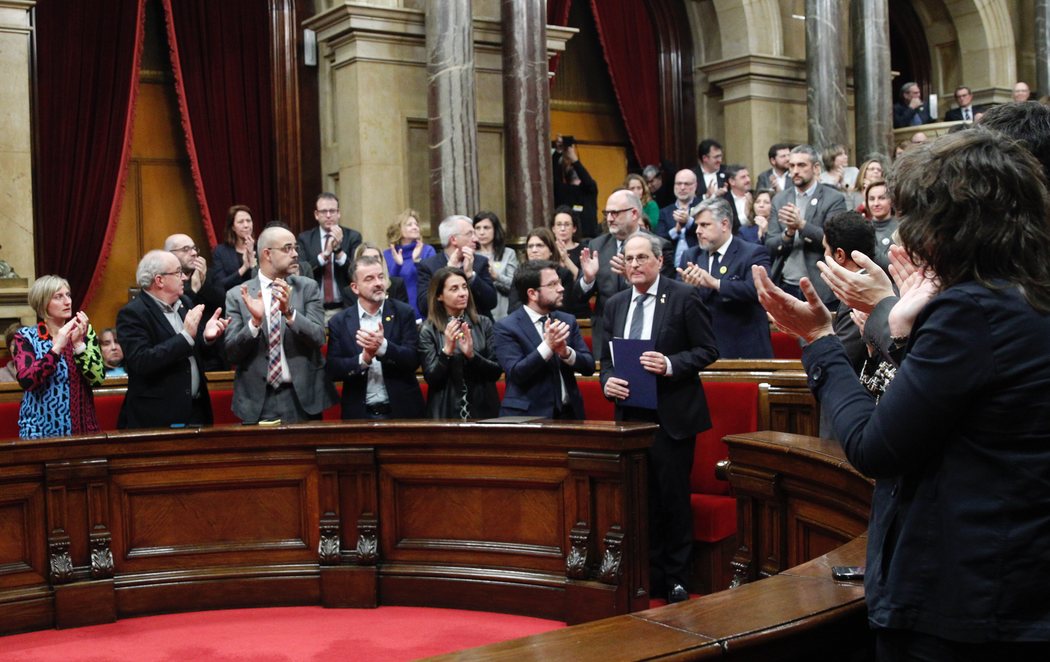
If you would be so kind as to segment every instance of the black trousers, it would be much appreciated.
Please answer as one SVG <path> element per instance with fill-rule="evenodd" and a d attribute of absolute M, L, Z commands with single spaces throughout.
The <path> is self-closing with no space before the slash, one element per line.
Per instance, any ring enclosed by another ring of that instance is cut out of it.
<path fill-rule="evenodd" d="M 648 452 L 648 492 L 650 589 L 653 596 L 660 596 L 677 583 L 689 589 L 690 561 L 693 544 L 693 522 L 690 498 L 690 479 L 695 450 L 695 436 L 685 439 L 673 438 L 661 426 L 654 435 L 654 441 Z M 622 420 L 659 422 L 656 411 L 624 407 Z"/>

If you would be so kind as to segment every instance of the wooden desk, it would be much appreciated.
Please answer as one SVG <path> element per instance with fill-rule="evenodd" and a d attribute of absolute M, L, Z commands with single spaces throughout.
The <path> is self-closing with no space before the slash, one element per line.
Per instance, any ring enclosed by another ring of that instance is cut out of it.
<path fill-rule="evenodd" d="M 867 511 L 870 506 L 871 484 L 848 465 L 838 445 L 824 440 L 779 433 L 762 432 L 725 438 L 730 450 L 729 478 L 740 500 L 741 532 L 747 531 L 749 546 L 762 554 L 745 566 L 763 579 L 686 602 L 615 617 L 447 655 L 440 660 L 515 660 L 599 662 L 640 659 L 794 661 L 855 659 L 854 653 L 872 651 L 872 638 L 868 628 L 861 583 L 835 581 L 831 576 L 832 565 L 865 565 Z"/>
<path fill-rule="evenodd" d="M 465 424 L 421 421 L 390 423 L 321 423 L 279 427 L 230 426 L 190 430 L 135 431 L 82 437 L 0 443 L 0 632 L 83 625 L 148 613 L 256 606 L 319 604 L 331 607 L 370 607 L 381 604 L 458 607 L 519 613 L 577 623 L 648 608 L 645 450 L 651 441 L 654 425 L 601 423 Z"/>

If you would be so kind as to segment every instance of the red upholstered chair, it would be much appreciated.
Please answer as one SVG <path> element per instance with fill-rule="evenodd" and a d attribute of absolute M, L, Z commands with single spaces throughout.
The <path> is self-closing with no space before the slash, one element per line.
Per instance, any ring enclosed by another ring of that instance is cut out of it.
<path fill-rule="evenodd" d="M 117 394 L 95 395 L 94 401 L 98 423 L 102 431 L 115 431 L 117 428 L 117 422 L 124 399 L 124 393 Z"/>
<path fill-rule="evenodd" d="M 16 400 L 14 401 L 0 402 L 0 440 L 4 440 L 17 439 L 19 435 L 18 430 L 18 420 L 20 405 L 20 401 Z"/>
<path fill-rule="evenodd" d="M 727 588 L 731 577 L 729 562 L 736 547 L 737 513 L 736 500 L 727 481 L 717 479 L 715 475 L 716 463 L 728 457 L 728 449 L 722 438 L 728 435 L 758 430 L 761 398 L 767 391 L 767 386 L 744 382 L 704 382 L 703 384 L 712 422 L 712 428 L 696 436 L 695 454 L 691 475 L 691 502 L 694 525 L 694 580 L 692 588 L 695 592 L 707 593 Z"/>
<path fill-rule="evenodd" d="M 802 355 L 802 347 L 800 346 L 798 337 L 779 331 L 771 332 L 771 338 L 773 350 L 774 358 L 779 359 L 800 359 Z"/>

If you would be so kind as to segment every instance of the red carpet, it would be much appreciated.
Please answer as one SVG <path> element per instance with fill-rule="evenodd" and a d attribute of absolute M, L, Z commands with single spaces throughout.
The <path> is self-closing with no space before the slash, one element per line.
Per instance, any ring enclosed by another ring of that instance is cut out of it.
<path fill-rule="evenodd" d="M 51 630 L 0 637 L 0 658 L 6 662 L 54 660 L 89 662 L 132 660 L 136 662 L 180 662 L 195 661 L 242 662 L 279 662 L 309 660 L 379 660 L 386 661 L 413 660 L 565 627 L 563 623 L 535 618 L 462 610 L 401 607 L 383 607 L 376 609 L 325 609 L 318 607 L 301 607 L 210 611 L 124 619 L 112 624 L 64 630 Z"/>

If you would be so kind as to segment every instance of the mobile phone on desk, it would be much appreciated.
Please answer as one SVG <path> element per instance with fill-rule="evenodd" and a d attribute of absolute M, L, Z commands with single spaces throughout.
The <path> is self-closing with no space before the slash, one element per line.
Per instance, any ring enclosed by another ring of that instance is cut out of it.
<path fill-rule="evenodd" d="M 833 566 L 831 569 L 833 579 L 840 581 L 860 581 L 864 579 L 865 573 L 865 566 Z"/>

